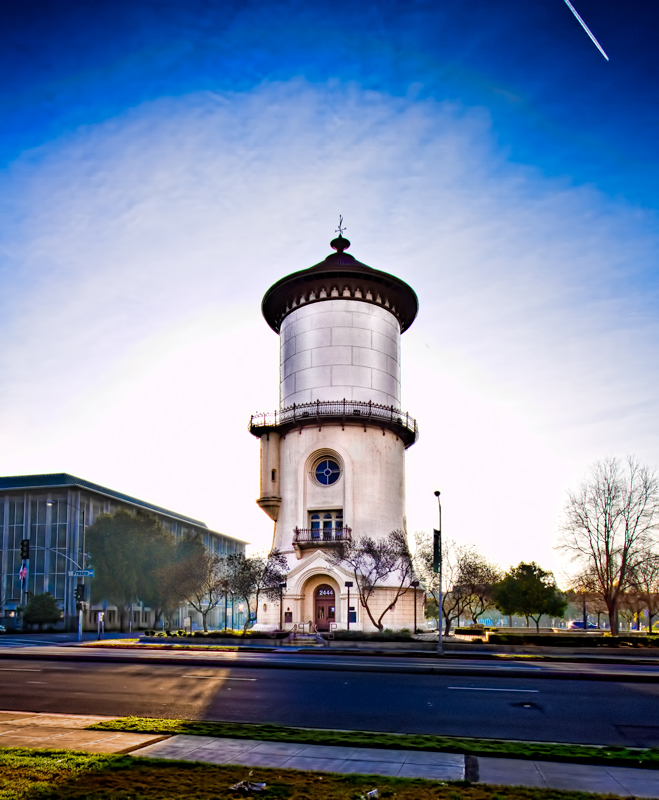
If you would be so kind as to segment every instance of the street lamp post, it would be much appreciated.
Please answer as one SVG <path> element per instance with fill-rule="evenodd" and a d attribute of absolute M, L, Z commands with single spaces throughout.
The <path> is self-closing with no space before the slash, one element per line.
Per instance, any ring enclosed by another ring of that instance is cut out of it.
<path fill-rule="evenodd" d="M 435 570 L 439 572 L 438 607 L 438 632 L 437 655 L 444 655 L 442 624 L 442 605 L 443 601 L 442 592 L 442 535 L 441 506 L 440 491 L 436 490 L 434 494 L 437 498 L 438 502 L 439 524 L 439 528 L 435 533 L 436 549 L 435 547 L 436 557 L 436 562 L 434 565 Z"/>
<path fill-rule="evenodd" d="M 81 567 L 74 561 L 67 556 L 64 557 L 73 562 L 81 570 L 85 570 L 85 536 L 86 532 L 85 523 L 85 511 L 71 502 L 64 500 L 65 503 L 79 512 L 82 518 L 82 547 L 81 556 L 82 565 Z M 78 641 L 81 642 L 83 637 L 83 600 L 76 601 L 78 616 Z M 52 507 L 54 503 L 53 499 L 46 502 L 47 506 Z M 83 574 L 82 579 L 82 586 L 85 587 L 85 578 Z M 84 588 L 82 591 L 82 598 L 84 598 Z"/>
<path fill-rule="evenodd" d="M 420 582 L 417 580 L 411 582 L 411 587 L 413 587 L 414 609 L 414 634 L 418 633 L 417 632 L 417 589 Z"/>
<path fill-rule="evenodd" d="M 280 624 L 279 629 L 283 631 L 283 593 L 287 586 L 286 582 L 281 582 L 283 583 L 279 583 L 280 595 Z"/>

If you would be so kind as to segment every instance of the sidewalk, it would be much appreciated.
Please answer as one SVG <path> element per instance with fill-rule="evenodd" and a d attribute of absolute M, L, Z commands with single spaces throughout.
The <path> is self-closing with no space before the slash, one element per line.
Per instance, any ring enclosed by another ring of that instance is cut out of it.
<path fill-rule="evenodd" d="M 465 779 L 495 785 L 517 785 L 610 794 L 627 797 L 659 798 L 659 770 L 593 765 L 583 765 L 513 759 L 474 757 L 435 752 L 283 743 L 254 740 L 183 735 L 168 736 L 84 730 L 89 725 L 113 717 L 34 713 L 0 712 L 0 747 L 59 748 L 98 753 L 128 753 L 133 756 L 249 766 L 274 767 L 323 772 L 354 773 L 447 781 Z"/>
<path fill-rule="evenodd" d="M 52 748 L 78 750 L 99 753 L 127 753 L 134 749 L 160 741 L 165 737 L 158 735 L 140 734 L 111 731 L 94 731 L 84 730 L 87 726 L 111 718 L 98 716 L 34 713 L 24 713 L 0 711 L 0 747 L 22 747 L 42 749 Z"/>

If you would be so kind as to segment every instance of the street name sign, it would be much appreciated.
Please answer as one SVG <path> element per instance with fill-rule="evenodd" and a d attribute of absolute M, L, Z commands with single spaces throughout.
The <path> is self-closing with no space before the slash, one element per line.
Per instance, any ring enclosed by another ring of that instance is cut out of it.
<path fill-rule="evenodd" d="M 95 572 L 94 569 L 83 569 L 85 570 L 79 569 L 81 570 L 68 570 L 68 577 L 94 577 Z"/>

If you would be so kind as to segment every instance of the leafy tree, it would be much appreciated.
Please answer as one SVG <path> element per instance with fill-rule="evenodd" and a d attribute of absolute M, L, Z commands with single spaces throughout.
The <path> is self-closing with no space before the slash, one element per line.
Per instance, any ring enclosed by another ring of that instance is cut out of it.
<path fill-rule="evenodd" d="M 260 597 L 264 595 L 267 599 L 275 600 L 280 598 L 280 584 L 286 581 L 287 567 L 287 559 L 276 549 L 267 554 L 259 554 L 248 557 L 241 553 L 229 555 L 226 560 L 227 582 L 229 589 L 238 597 L 244 599 L 248 610 L 245 620 L 243 632 L 246 632 L 251 618 L 251 601 L 254 600 L 254 613 L 253 620 L 257 619 Z"/>
<path fill-rule="evenodd" d="M 138 578 L 137 585 L 139 598 L 143 604 L 154 611 L 154 625 L 157 625 L 164 613 L 172 611 L 178 603 L 178 593 L 174 591 L 166 577 L 176 562 L 177 547 L 175 537 L 163 530 L 155 535 L 149 545 L 145 554 L 149 558 L 144 571 Z"/>
<path fill-rule="evenodd" d="M 117 607 L 121 631 L 125 630 L 127 617 L 130 607 L 140 599 L 148 599 L 158 607 L 162 607 L 157 577 L 158 570 L 162 565 L 162 556 L 172 552 L 174 537 L 163 529 L 155 517 L 142 512 L 132 514 L 122 509 L 112 514 L 102 514 L 86 532 L 86 543 L 96 575 L 91 582 L 91 595 L 94 602 L 105 600 Z"/>
<path fill-rule="evenodd" d="M 360 602 L 374 626 L 380 631 L 384 630 L 383 618 L 396 604 L 399 598 L 408 591 L 410 582 L 414 576 L 412 560 L 404 532 L 397 530 L 390 533 L 386 538 L 376 539 L 369 537 L 344 541 L 341 549 L 333 552 L 329 557 L 336 565 L 348 570 L 352 573 L 358 592 Z M 393 598 L 377 618 L 370 604 L 374 597 L 375 592 L 388 578 L 393 582 L 386 586 L 393 591 Z"/>
<path fill-rule="evenodd" d="M 544 570 L 533 562 L 529 564 L 522 562 L 516 567 L 512 567 L 500 582 L 494 586 L 493 595 L 496 606 L 505 615 L 520 614 L 526 618 L 527 628 L 531 617 L 534 621 L 538 632 L 541 615 L 563 616 L 567 603 L 562 593 L 558 590 L 552 573 Z"/>
<path fill-rule="evenodd" d="M 655 471 L 643 466 L 633 457 L 628 457 L 624 464 L 613 456 L 594 463 L 590 470 L 590 475 L 577 490 L 569 492 L 562 523 L 563 535 L 561 549 L 570 554 L 580 574 L 585 573 L 591 576 L 594 588 L 606 603 L 612 634 L 618 634 L 618 609 L 622 596 L 630 587 L 635 572 L 656 540 L 659 523 L 659 479 Z"/>
<path fill-rule="evenodd" d="M 55 624 L 61 620 L 62 616 L 62 611 L 59 607 L 55 598 L 49 592 L 33 595 L 29 600 L 26 605 L 23 612 L 23 620 L 26 625 L 38 625 L 40 630 L 44 624 Z"/>

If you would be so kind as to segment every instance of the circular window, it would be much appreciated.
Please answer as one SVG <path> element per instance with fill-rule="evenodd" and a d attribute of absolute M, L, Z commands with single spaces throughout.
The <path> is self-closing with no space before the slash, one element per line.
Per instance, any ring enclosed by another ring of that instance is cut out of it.
<path fill-rule="evenodd" d="M 325 458 L 315 464 L 314 473 L 315 477 L 318 482 L 323 485 L 330 485 L 336 482 L 339 478 L 341 473 L 341 469 L 339 465 L 334 459 Z"/>

